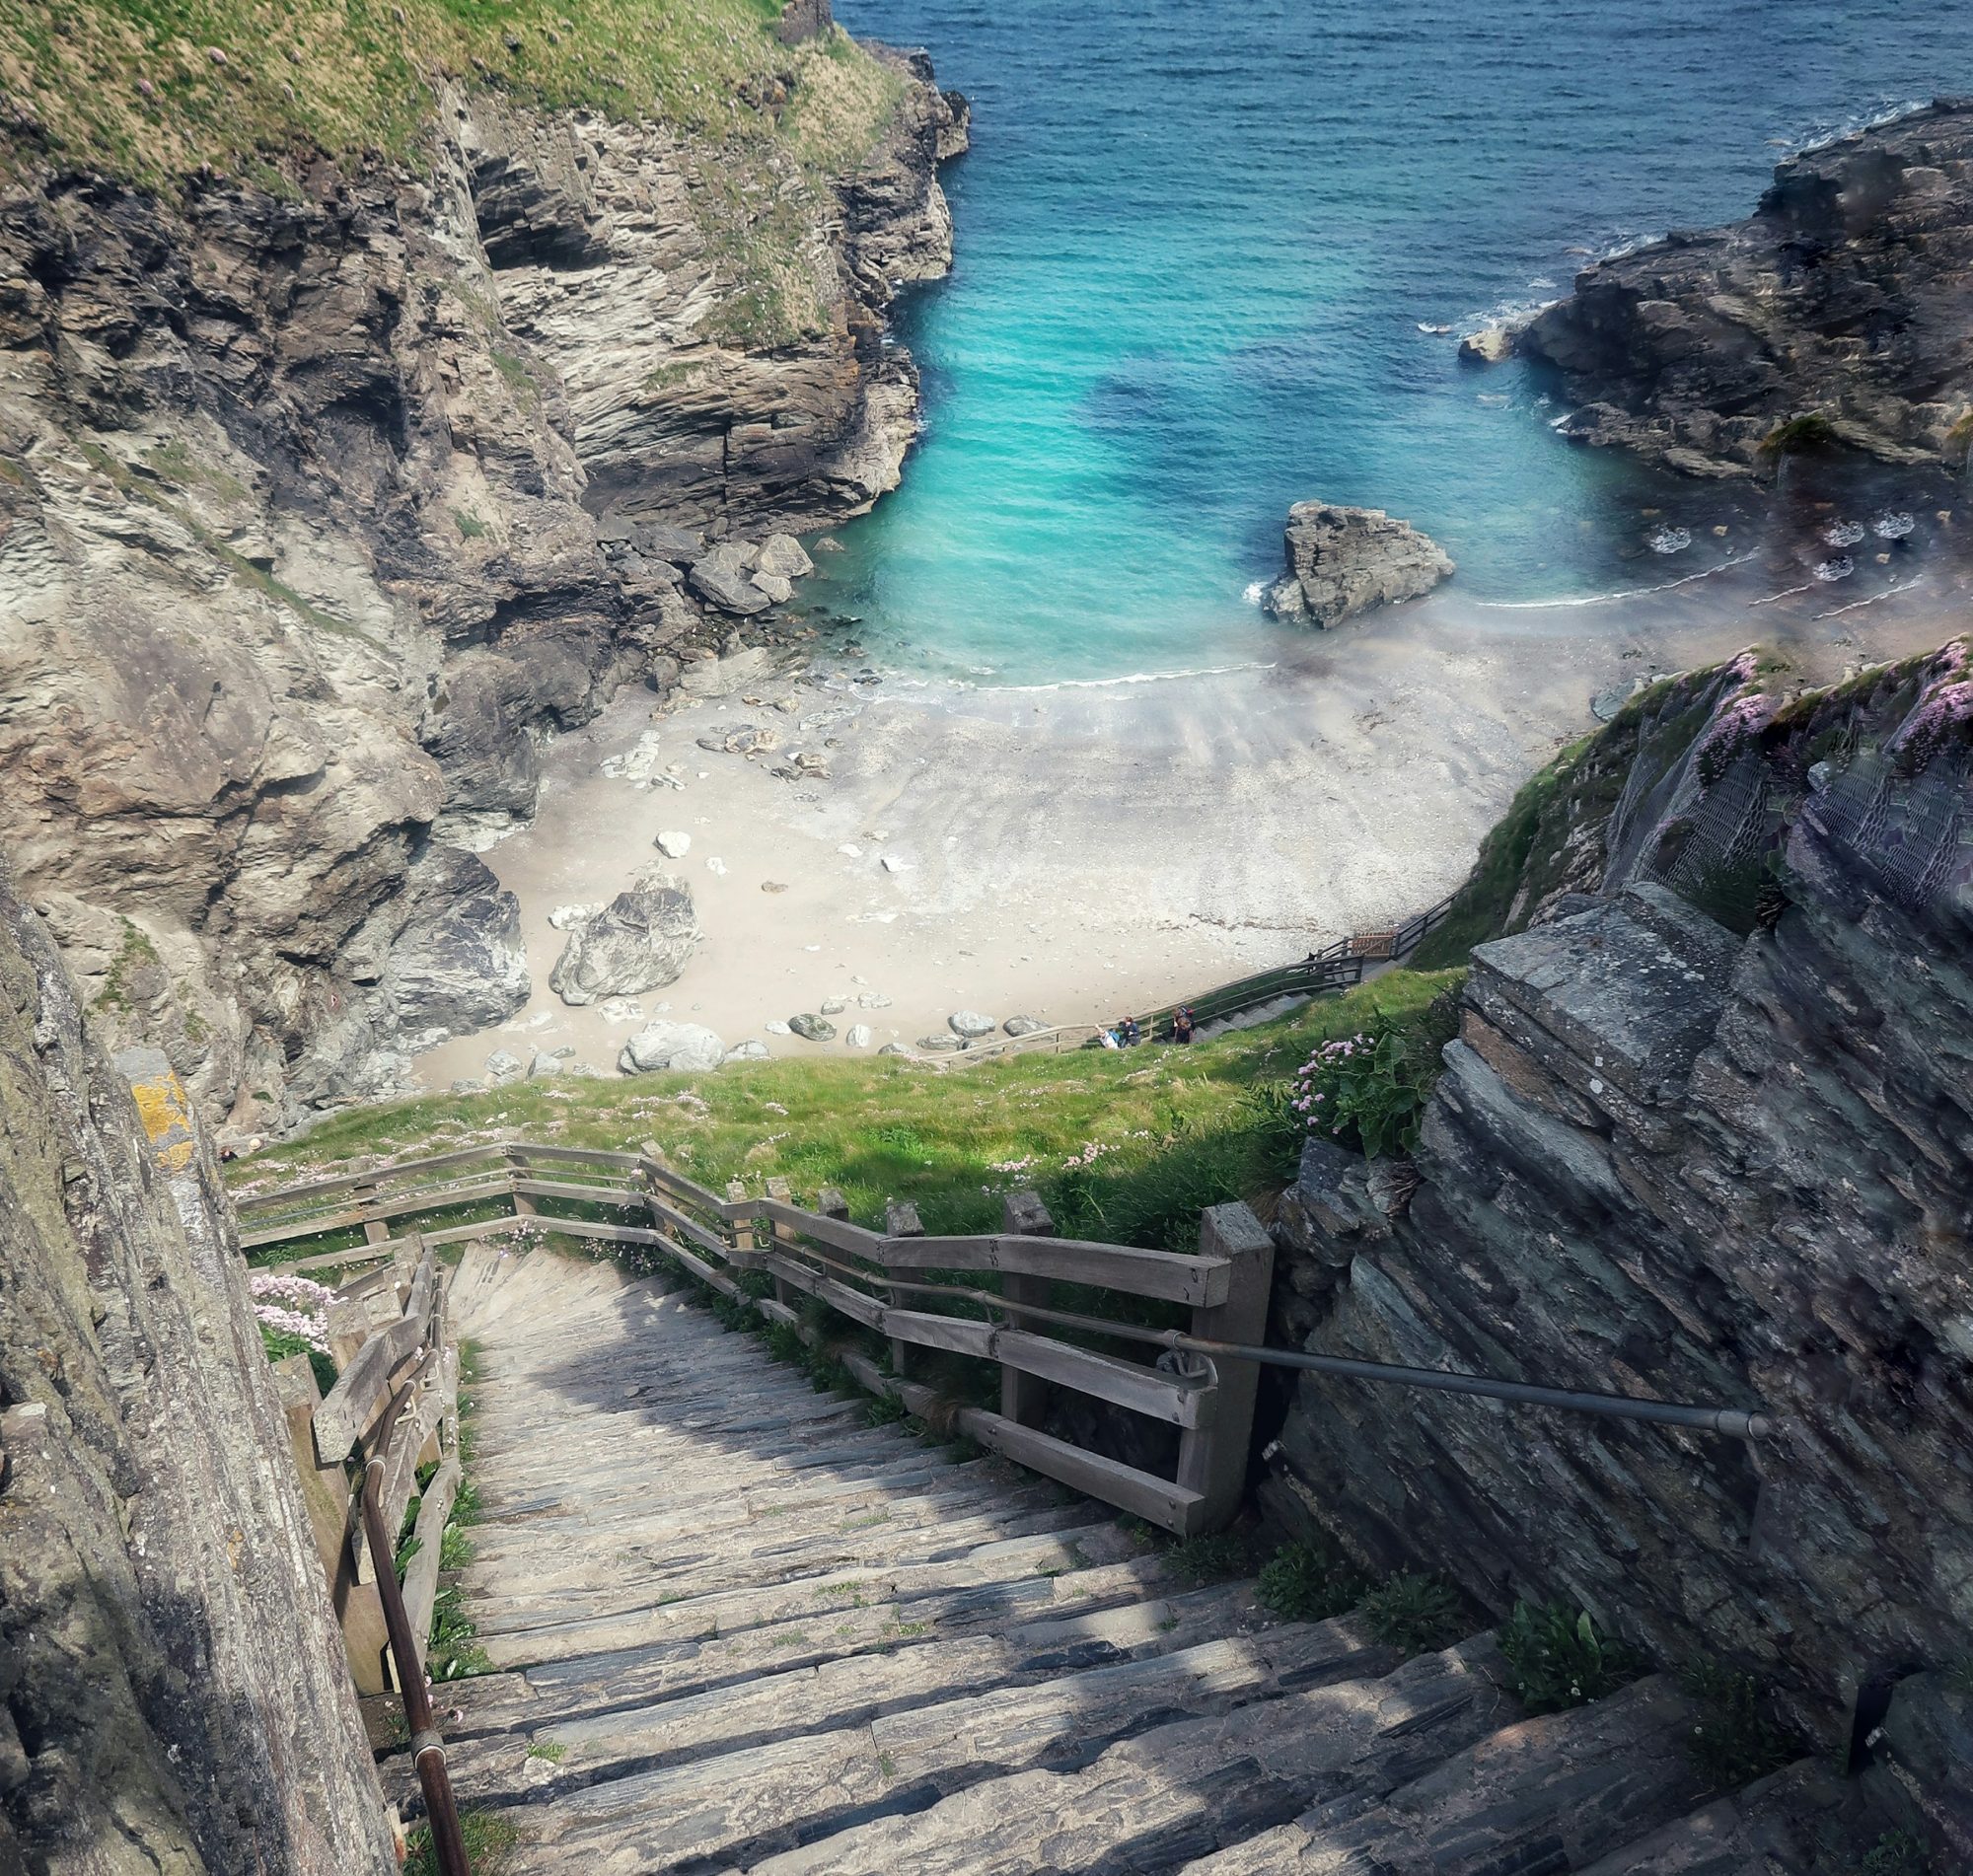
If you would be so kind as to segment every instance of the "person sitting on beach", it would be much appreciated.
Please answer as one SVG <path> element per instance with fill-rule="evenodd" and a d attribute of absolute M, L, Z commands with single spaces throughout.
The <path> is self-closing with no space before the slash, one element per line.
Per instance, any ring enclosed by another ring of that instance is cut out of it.
<path fill-rule="evenodd" d="M 1181 1006 L 1176 1012 L 1173 1019 L 1173 1034 L 1172 1039 L 1175 1044 L 1188 1045 L 1194 1040 L 1195 1024 L 1193 1014 L 1188 1006 Z"/>
<path fill-rule="evenodd" d="M 1135 1018 L 1127 1016 L 1121 1027 L 1121 1044 L 1126 1046 L 1135 1046 L 1141 1042 L 1141 1032 Z"/>

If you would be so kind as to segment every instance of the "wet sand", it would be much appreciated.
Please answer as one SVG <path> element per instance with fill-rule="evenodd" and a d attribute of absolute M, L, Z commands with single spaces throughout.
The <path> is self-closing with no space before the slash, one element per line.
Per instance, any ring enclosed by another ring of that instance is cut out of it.
<path fill-rule="evenodd" d="M 854 680 L 861 666 L 820 649 L 776 666 L 759 652 L 696 667 L 675 699 L 627 689 L 601 718 L 545 749 L 538 819 L 482 856 L 519 899 L 537 994 L 508 1025 L 433 1048 L 415 1066 L 428 1087 L 481 1075 L 489 1051 L 573 1048 L 576 1059 L 610 1071 L 627 1035 L 656 1015 L 709 1025 L 731 1046 L 757 1039 L 776 1054 L 843 1052 L 849 1024 L 868 1022 L 874 1046 L 942 1032 L 953 1010 L 1061 1022 L 1112 1019 L 1296 957 L 1342 932 L 1395 922 L 1454 889 L 1514 791 L 1559 746 L 1592 726 L 1591 697 L 1763 642 L 1783 649 L 1806 684 L 1934 645 L 1964 626 L 1963 595 L 1936 571 L 1905 591 L 1819 587 L 1776 601 L 1775 568 L 1753 560 L 1667 590 L 1591 605 L 1485 607 L 1450 585 L 1429 599 L 1325 633 L 1283 628 L 1279 661 L 1265 669 L 1097 686 L 972 688 Z M 660 830 L 688 832 L 692 848 L 673 868 L 693 887 L 706 939 L 676 983 L 635 996 L 636 1015 L 565 1007 L 545 985 L 564 936 L 548 924 L 555 906 L 604 902 L 653 862 Z M 740 725 L 771 725 L 779 748 L 750 757 L 700 750 L 697 738 Z M 838 1042 L 818 1045 L 765 1029 L 835 997 Z M 775 777 L 796 751 L 827 762 L 828 779 Z"/>

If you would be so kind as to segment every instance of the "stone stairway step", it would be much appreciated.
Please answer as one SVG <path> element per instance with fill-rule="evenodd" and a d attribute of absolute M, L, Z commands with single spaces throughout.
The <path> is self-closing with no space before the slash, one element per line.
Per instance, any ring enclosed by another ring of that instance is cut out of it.
<path fill-rule="evenodd" d="M 1160 1725 L 1093 1754 L 1089 1763 L 1062 1769 L 1034 1768 L 947 1794 L 921 1784 L 866 1776 L 862 1817 L 851 1804 L 816 1819 L 797 1845 L 784 1847 L 768 1836 L 739 1844 L 722 1862 L 687 1866 L 771 1872 L 771 1876 L 882 1876 L 909 1869 L 915 1876 L 1026 1876 L 1035 1871 L 1161 1871 L 1291 1817 L 1319 1798 L 1375 1801 L 1516 1715 L 1504 1665 L 1489 1637 L 1415 1659 L 1378 1679 L 1346 1681 L 1248 1701 L 1222 1713 Z M 678 1868 L 673 1862 L 626 1860 L 598 1869 Z"/>
<path fill-rule="evenodd" d="M 457 1683 L 447 1694 L 462 1715 L 446 1729 L 449 1738 L 548 1724 L 564 1713 L 592 1710 L 603 1688 L 608 1698 L 626 1705 L 749 1682 L 767 1674 L 815 1665 L 871 1647 L 905 1647 L 938 1639 L 1021 1629 L 1034 1639 L 1044 1628 L 1076 1665 L 1092 1665 L 1107 1647 L 1128 1653 L 1144 1625 L 1155 1629 L 1205 1599 L 1222 1599 L 1243 1623 L 1252 1600 L 1246 1585 L 1162 1597 L 1170 1572 L 1161 1557 L 1147 1556 L 1110 1564 L 867 1601 L 865 1582 L 840 1586 L 831 1608 L 820 1598 L 790 1616 L 704 1640 L 686 1640 L 538 1664 L 523 1671 L 480 1676 Z"/>
<path fill-rule="evenodd" d="M 1185 1876 L 1262 1876 L 1263 1871 L 1327 1876 L 1476 1876 L 1495 1871 L 1572 1870 L 1683 1813 L 1703 1795 L 1706 1786 L 1683 1751 L 1694 1717 L 1690 1704 L 1664 1677 L 1650 1677 L 1586 1707 L 1525 1719 L 1478 1741 L 1413 1782 L 1372 1800 L 1360 1791 L 1319 1800 L 1289 1824 L 1185 1866 Z"/>
<path fill-rule="evenodd" d="M 526 1820 L 532 1846 L 518 1867 L 550 1867 L 527 1855 L 567 1859 L 579 1846 L 584 1864 L 600 1872 L 709 1867 L 783 1848 L 821 1824 L 853 1820 L 909 1791 L 927 1804 L 979 1787 L 997 1792 L 1005 1781 L 992 1776 L 1049 1761 L 1075 1764 L 1147 1727 L 1179 1720 L 1208 1728 L 1271 1705 L 1268 1694 L 1305 1701 L 1339 1681 L 1354 1687 L 1394 1666 L 1397 1656 L 1347 1621 L 1293 1625 L 1017 1687 L 906 1708 L 855 1726 L 790 1737 L 728 1756 L 623 1776 L 572 1789 L 578 1747 L 557 1770 L 552 1808 Z M 883 1867 L 912 1867 L 910 1857 Z"/>
<path fill-rule="evenodd" d="M 937 1590 L 1005 1585 L 1028 1573 L 1038 1576 L 1121 1560 L 1136 1547 L 1115 1524 L 1101 1524 L 992 1541 L 951 1557 L 894 1565 L 881 1571 L 847 1567 L 823 1576 L 734 1592 L 713 1589 L 636 1610 L 499 1632 L 482 1629 L 481 1641 L 496 1667 L 530 1665 L 667 1641 L 707 1638 L 806 1614 L 816 1616 L 884 1598 L 906 1600 Z"/>
<path fill-rule="evenodd" d="M 923 1624 L 898 1624 L 861 1650 L 817 1663 L 783 1664 L 747 1682 L 676 1695 L 632 1694 L 612 1674 L 559 1687 L 554 1700 L 537 1700 L 516 1732 L 468 1739 L 453 1727 L 450 1759 L 455 1779 L 469 1782 L 479 1802 L 520 1802 L 544 1784 L 573 1786 L 806 1734 L 821 1734 L 942 1702 L 978 1702 L 998 1694 L 1006 1710 L 1034 1715 L 1059 1696 L 1020 1699 L 1020 1689 L 1058 1689 L 1073 1673 L 1217 1646 L 1270 1626 L 1248 1583 L 1010 1627 L 1005 1633 L 937 1638 L 905 1632 Z M 1295 1676 L 1312 1660 L 1327 1669 L 1335 1657 L 1334 1642 L 1295 1628 L 1259 1644 L 1277 1679 Z M 988 1706 L 968 1704 L 961 1716 L 970 1731 L 992 1721 Z M 555 1755 L 551 1777 L 539 1754 L 544 1745 Z"/>
<path fill-rule="evenodd" d="M 1770 1775 L 1733 1795 L 1722 1797 L 1586 1865 L 1580 1876 L 1820 1876 L 1832 1869 L 1861 1870 L 1875 1840 L 1877 1819 L 1859 1820 L 1854 1792 L 1822 1763 L 1803 1761 Z"/>

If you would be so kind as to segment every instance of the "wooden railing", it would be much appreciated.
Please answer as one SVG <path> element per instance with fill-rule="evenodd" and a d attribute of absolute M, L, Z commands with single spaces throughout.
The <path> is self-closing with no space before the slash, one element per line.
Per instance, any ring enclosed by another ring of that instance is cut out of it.
<path fill-rule="evenodd" d="M 442 1876 L 468 1876 L 464 1845 L 426 1686 L 425 1655 L 437 1591 L 443 1532 L 462 1479 L 458 1450 L 458 1348 L 448 1337 L 445 1306 L 449 1271 L 415 1232 L 377 1243 L 366 1234 L 364 1262 L 375 1265 L 341 1289 L 329 1314 L 329 1340 L 340 1370 L 328 1396 L 320 1398 L 306 1359 L 283 1363 L 283 1388 L 306 1492 L 318 1508 L 326 1495 L 334 1522 L 316 1521 L 324 1563 L 358 1692 L 372 1695 L 394 1686 L 401 1698 Z M 413 1553 L 401 1586 L 394 1548 L 426 1463 L 437 1466 L 420 1495 Z M 346 1469 L 353 1454 L 360 1470 L 351 1491 Z M 305 1436 L 295 1408 L 307 1409 Z"/>
<path fill-rule="evenodd" d="M 1289 997 L 1310 997 L 1343 991 L 1360 984 L 1372 964 L 1401 961 L 1449 916 L 1453 899 L 1448 897 L 1392 929 L 1356 932 L 1300 961 L 1223 983 L 1190 1000 L 1164 1005 L 1145 1013 L 1133 1012 L 1145 1042 L 1173 1042 L 1174 1020 L 1180 1008 L 1190 1008 L 1197 1026 L 1205 1027 Z M 1019 1037 L 997 1037 L 972 1043 L 930 1058 L 941 1065 L 971 1064 L 1030 1052 L 1060 1052 L 1095 1046 L 1110 1023 L 1082 1022 L 1047 1027 Z"/>
<path fill-rule="evenodd" d="M 240 1199 L 245 1247 L 301 1250 L 286 1269 L 356 1268 L 453 1242 L 518 1232 L 653 1248 L 716 1293 L 829 1350 L 863 1388 L 1034 1470 L 1184 1536 L 1220 1526 L 1237 1508 L 1246 1474 L 1257 1369 L 1251 1360 L 1206 1358 L 1132 1343 L 1151 1320 L 1221 1343 L 1259 1343 L 1264 1332 L 1274 1253 L 1269 1235 L 1243 1203 L 1205 1212 L 1197 1256 L 1059 1238 L 1036 1193 L 1008 1194 L 998 1234 L 929 1238 L 909 1205 L 893 1205 L 883 1233 L 851 1224 L 840 1195 L 825 1190 L 812 1210 L 793 1203 L 780 1180 L 755 1198 L 733 1186 L 725 1198 L 673 1170 L 654 1146 L 632 1153 L 515 1143 L 399 1163 Z M 1064 1387 L 1175 1430 L 1175 1461 L 1169 1477 L 1070 1443 L 1041 1426 L 1051 1385 Z M 918 1372 L 954 1355 L 998 1367 L 997 1405 L 985 1406 Z M 333 1439 L 352 1425 L 355 1408 L 323 1404 Z M 861 1347 L 826 1326 L 832 1316 L 868 1333 Z M 1060 1307 L 1057 1286 L 1073 1287 L 1073 1308 Z"/>

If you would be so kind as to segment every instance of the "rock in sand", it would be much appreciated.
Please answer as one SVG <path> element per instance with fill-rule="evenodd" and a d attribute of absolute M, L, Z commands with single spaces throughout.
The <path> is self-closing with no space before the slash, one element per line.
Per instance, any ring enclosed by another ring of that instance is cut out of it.
<path fill-rule="evenodd" d="M 788 1026 L 791 1033 L 806 1040 L 817 1042 L 833 1041 L 837 1035 L 836 1027 L 817 1014 L 805 1013 L 790 1018 Z"/>
<path fill-rule="evenodd" d="M 660 852 L 670 859 L 684 858 L 690 851 L 692 838 L 688 831 L 677 830 L 666 830 L 658 832 L 654 843 Z"/>
<path fill-rule="evenodd" d="M 975 1039 L 992 1034 L 998 1026 L 997 1020 L 975 1011 L 961 1010 L 948 1016 L 948 1025 L 955 1035 L 967 1039 Z"/>
<path fill-rule="evenodd" d="M 856 1048 L 868 1048 L 873 1041 L 873 1032 L 869 1025 L 858 1023 L 851 1026 L 845 1034 L 844 1041 L 848 1046 Z"/>
<path fill-rule="evenodd" d="M 583 1006 L 601 997 L 632 994 L 675 981 L 702 938 L 690 888 L 676 876 L 654 866 L 635 876 L 630 889 L 576 926 L 549 975 L 549 986 L 570 1006 Z"/>
<path fill-rule="evenodd" d="M 1031 1016 L 1017 1015 L 1006 1020 L 1002 1027 L 1007 1036 L 1017 1038 L 1038 1032 L 1050 1026 L 1040 1020 Z"/>
<path fill-rule="evenodd" d="M 702 1025 L 660 1021 L 651 1023 L 628 1040 L 621 1053 L 618 1066 L 626 1074 L 673 1069 L 699 1070 L 717 1067 L 728 1054 L 724 1043 L 716 1033 Z"/>

